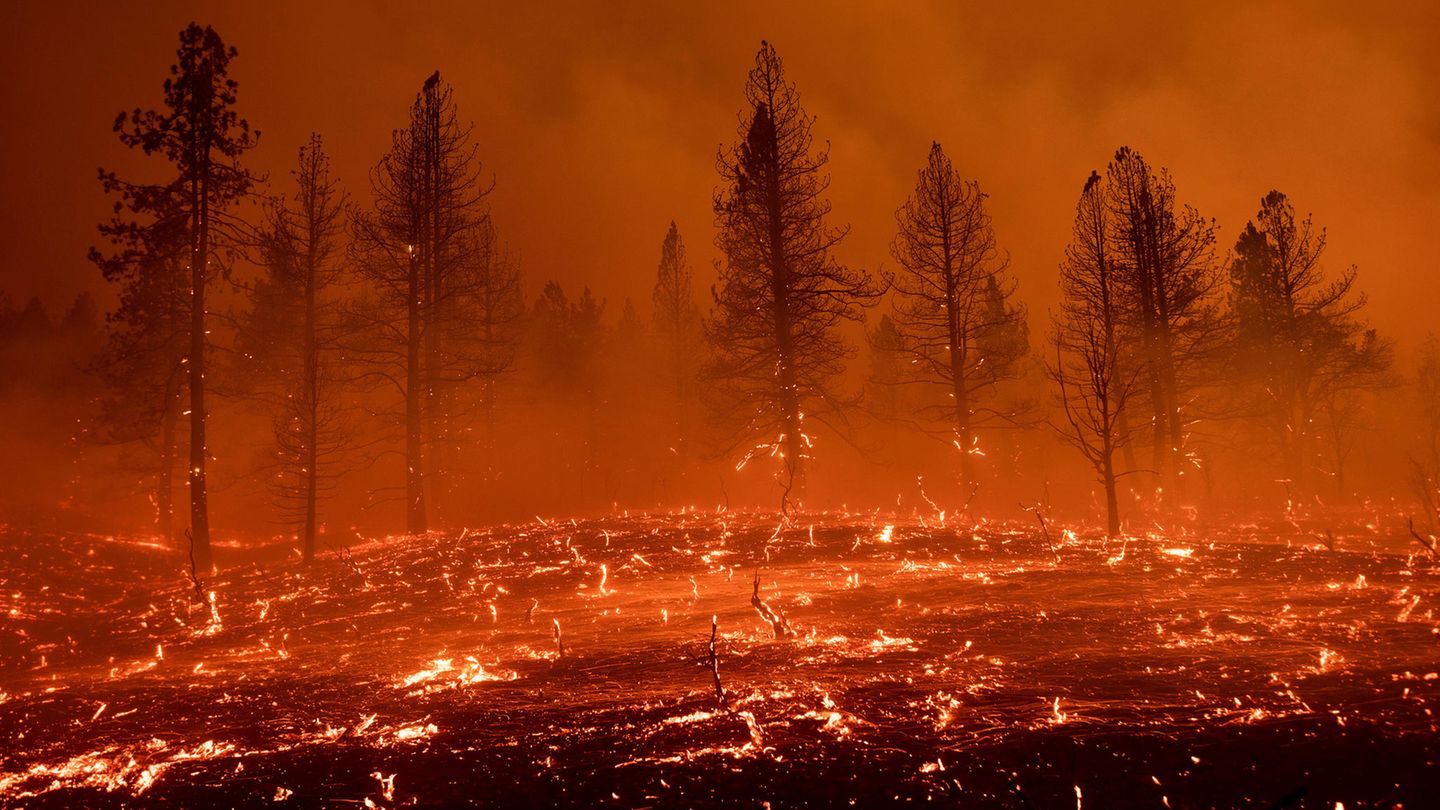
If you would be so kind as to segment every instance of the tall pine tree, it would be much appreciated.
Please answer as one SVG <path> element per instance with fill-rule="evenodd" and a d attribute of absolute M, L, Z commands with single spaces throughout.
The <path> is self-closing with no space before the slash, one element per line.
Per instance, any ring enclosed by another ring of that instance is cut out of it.
<path fill-rule="evenodd" d="M 125 256 L 140 230 L 181 228 L 187 241 L 183 267 L 189 283 L 188 350 L 184 358 L 189 396 L 189 437 L 190 533 L 195 567 L 206 571 L 212 566 L 206 474 L 208 455 L 206 436 L 207 286 L 225 268 L 234 242 L 234 222 L 228 215 L 233 207 L 250 193 L 256 178 L 239 163 L 242 156 L 255 145 L 259 134 L 235 110 L 238 83 L 229 77 L 229 64 L 238 53 L 211 28 L 192 23 L 181 32 L 177 60 L 164 84 L 163 108 L 119 114 L 113 127 L 125 145 L 162 157 L 175 169 L 175 177 L 166 183 L 149 185 L 126 182 L 103 170 L 100 176 L 106 191 L 120 196 L 115 220 L 101 230 L 122 248 L 111 260 Z"/>
<path fill-rule="evenodd" d="M 848 230 L 831 228 L 826 221 L 832 207 L 824 197 L 830 181 L 823 172 L 829 153 L 813 150 L 812 118 L 802 107 L 796 86 L 785 78 L 780 57 L 768 41 L 762 43 L 746 82 L 737 143 L 719 153 L 716 165 L 723 184 L 712 201 L 719 229 L 716 243 L 722 254 L 713 313 L 705 328 L 715 355 L 704 371 L 712 392 L 711 404 L 732 449 L 746 448 L 746 458 L 759 454 L 779 456 L 783 508 L 796 506 L 802 491 L 812 438 L 806 419 L 823 423 L 849 401 L 837 390 L 837 379 L 852 351 L 838 332 L 842 321 L 863 319 L 862 304 L 880 295 L 866 274 L 842 266 L 832 253 Z"/>
<path fill-rule="evenodd" d="M 942 434 L 959 449 L 962 495 L 968 499 L 977 485 L 974 458 L 982 452 L 976 430 L 1013 419 L 1016 409 L 997 402 L 997 386 L 1020 375 L 1020 361 L 1029 349 L 1024 309 L 1012 302 L 1016 284 L 1008 275 L 1007 258 L 999 251 L 979 183 L 963 180 L 937 142 L 930 148 L 926 165 L 919 170 L 915 192 L 896 213 L 898 231 L 891 250 L 901 269 L 894 282 L 893 321 L 908 380 L 924 384 L 939 396 L 923 407 L 925 420 L 946 425 Z"/>

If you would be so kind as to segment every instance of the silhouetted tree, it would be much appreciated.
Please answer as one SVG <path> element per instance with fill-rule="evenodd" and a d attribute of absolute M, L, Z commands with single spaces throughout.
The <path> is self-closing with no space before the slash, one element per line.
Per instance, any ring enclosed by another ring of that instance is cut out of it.
<path fill-rule="evenodd" d="M 487 367 L 483 351 L 477 357 L 476 341 L 471 340 L 477 298 L 483 295 L 483 263 L 473 253 L 479 246 L 494 247 L 486 200 L 492 186 L 481 182 L 476 147 L 470 142 L 470 126 L 460 125 L 451 91 L 437 72 L 426 80 L 411 109 L 409 125 L 392 133 L 391 149 L 370 173 L 375 209 L 352 216 L 357 265 L 375 286 L 366 309 L 356 311 L 355 325 L 367 336 L 354 344 L 356 358 L 370 369 L 362 377 L 394 385 L 403 405 L 402 425 L 406 471 L 404 491 L 408 532 L 419 533 L 428 529 L 427 484 L 441 501 L 452 485 L 447 474 L 457 386 L 481 376 Z"/>
<path fill-rule="evenodd" d="M 871 412 L 878 418 L 886 420 L 896 419 L 901 416 L 899 389 L 907 378 L 907 370 L 902 355 L 904 347 L 903 340 L 890 314 L 881 314 L 874 329 L 867 331 L 867 344 L 870 350 L 870 371 L 867 383 L 867 400 Z"/>
<path fill-rule="evenodd" d="M 1173 181 L 1165 170 L 1154 171 L 1138 153 L 1125 146 L 1117 151 L 1107 170 L 1105 187 L 1112 242 L 1110 250 L 1123 318 L 1124 341 L 1136 341 L 1142 350 L 1136 357 L 1146 383 L 1144 392 L 1151 410 L 1153 461 L 1162 491 L 1181 486 L 1181 460 L 1186 454 L 1186 421 L 1181 411 L 1191 403 L 1193 392 L 1205 382 L 1210 362 L 1223 337 L 1223 322 L 1219 317 L 1215 293 L 1219 277 L 1214 249 L 1216 225 L 1190 207 L 1178 204 Z"/>
<path fill-rule="evenodd" d="M 1097 474 L 1106 495 L 1107 535 L 1114 537 L 1120 530 L 1117 488 L 1116 452 L 1131 439 L 1121 425 L 1120 416 L 1135 391 L 1139 372 L 1135 363 L 1128 361 L 1123 324 L 1122 294 L 1117 271 L 1114 235 L 1101 178 L 1094 172 L 1085 185 L 1077 207 L 1072 239 L 1060 268 L 1061 308 L 1052 318 L 1052 342 L 1056 356 L 1047 370 L 1058 385 L 1058 398 L 1066 421 L 1054 425 L 1058 433 L 1081 453 Z"/>
<path fill-rule="evenodd" d="M 482 426 L 483 484 L 490 485 L 496 476 L 495 449 L 500 379 L 514 368 L 524 312 L 519 270 L 515 261 L 497 247 L 495 230 L 488 217 L 471 229 L 466 253 L 473 294 L 467 298 L 464 315 L 468 325 L 463 335 L 457 336 L 468 343 L 467 352 L 473 359 L 480 386 L 479 405 Z"/>
<path fill-rule="evenodd" d="M 1321 264 L 1327 240 L 1323 229 L 1316 232 L 1309 217 L 1298 221 L 1285 194 L 1273 190 L 1262 199 L 1260 211 L 1239 236 L 1230 270 L 1232 302 L 1236 323 L 1234 354 L 1240 369 L 1250 413 L 1256 416 L 1281 454 L 1286 476 L 1296 488 L 1304 490 L 1320 432 L 1327 429 L 1332 440 L 1336 475 L 1342 477 L 1344 432 L 1353 424 L 1354 405 L 1348 394 L 1384 384 L 1392 347 L 1358 318 L 1366 297 L 1353 289 L 1357 274 L 1353 267 L 1328 280 Z"/>
<path fill-rule="evenodd" d="M 189 347 L 185 359 L 189 395 L 191 535 L 196 566 L 205 571 L 211 564 L 206 478 L 207 457 L 205 387 L 207 335 L 206 287 L 210 278 L 225 269 L 233 221 L 226 218 L 227 211 L 249 194 L 256 178 L 239 164 L 241 156 L 255 145 L 258 135 L 235 111 L 237 83 L 228 76 L 229 63 L 238 53 L 211 28 L 192 23 L 181 32 L 177 61 L 164 85 L 164 109 L 119 114 L 113 127 L 125 145 L 164 157 L 176 169 L 176 176 L 164 184 L 136 184 L 120 180 L 113 172 L 100 172 L 105 191 L 119 195 L 115 219 L 101 230 L 121 251 L 109 259 L 123 258 L 138 245 L 151 241 L 137 232 L 149 229 L 182 230 L 189 243 L 183 266 L 189 277 Z"/>
<path fill-rule="evenodd" d="M 691 270 L 688 263 L 686 249 L 675 222 L 671 222 L 661 248 L 661 254 L 652 295 L 652 327 L 662 366 L 665 393 L 671 408 L 671 444 L 683 470 L 689 452 L 691 404 L 694 399 L 694 382 L 701 346 L 701 320 L 694 299 Z"/>
<path fill-rule="evenodd" d="M 778 455 L 783 462 L 778 477 L 783 488 L 782 507 L 790 507 L 801 487 L 811 439 L 803 422 L 809 417 L 821 422 L 849 401 L 835 390 L 836 381 L 851 350 L 837 332 L 841 321 L 863 319 L 862 303 L 879 296 L 866 274 L 841 266 L 831 253 L 847 231 L 826 226 L 830 205 L 824 198 L 829 181 L 822 171 L 828 160 L 827 151 L 812 151 L 812 118 L 803 110 L 796 87 L 786 80 L 778 53 L 763 41 L 745 86 L 745 106 L 740 115 L 739 142 L 720 151 L 716 163 L 723 184 L 712 201 L 718 227 L 717 245 L 723 254 L 714 291 L 715 307 L 705 329 L 714 353 L 705 371 L 714 414 L 728 435 L 729 450 L 751 443 L 746 459 L 760 452 Z"/>
<path fill-rule="evenodd" d="M 1018 409 L 995 403 L 998 385 L 1021 374 L 1020 361 L 1029 350 L 1024 308 L 1011 302 L 1016 285 L 1007 273 L 1008 259 L 1000 254 L 978 182 L 963 180 L 937 142 L 930 149 L 926 166 L 919 170 L 915 192 L 896 213 L 898 228 L 891 250 L 901 268 L 894 281 L 893 323 L 899 350 L 905 359 L 903 380 L 934 389 L 919 415 L 926 421 L 945 424 L 942 435 L 960 450 L 961 489 L 968 497 L 977 486 L 973 457 L 981 451 L 975 431 L 998 422 L 1012 423 Z"/>
<path fill-rule="evenodd" d="M 333 466 L 343 441 L 334 367 L 337 352 L 338 304 L 337 288 L 343 281 L 343 269 L 335 257 L 342 250 L 344 195 L 330 172 L 330 161 L 320 136 L 315 133 L 299 151 L 297 168 L 292 171 L 296 186 L 294 198 L 270 201 L 259 236 L 260 255 L 266 274 L 254 287 L 252 311 L 236 337 L 250 377 L 262 381 L 274 410 L 272 455 L 277 467 L 271 487 L 286 521 L 298 529 L 304 562 L 313 560 L 317 538 L 319 501 L 333 490 Z"/>
<path fill-rule="evenodd" d="M 556 428 L 561 434 L 570 435 L 567 426 L 577 430 L 580 447 L 568 442 L 561 450 L 559 464 L 576 466 L 578 497 L 582 500 L 594 494 L 594 482 L 600 472 L 601 412 L 603 393 L 602 359 L 610 348 L 611 336 L 602 322 L 606 301 L 594 297 L 588 286 L 584 287 L 578 300 L 572 302 L 558 283 L 550 280 L 544 287 L 533 308 L 533 330 L 534 348 L 541 385 L 567 409 L 572 409 L 573 416 Z"/>
<path fill-rule="evenodd" d="M 57 325 L 62 334 L 89 336 L 98 332 L 101 325 L 101 314 L 93 296 L 88 292 L 81 292 L 74 300 Z"/>

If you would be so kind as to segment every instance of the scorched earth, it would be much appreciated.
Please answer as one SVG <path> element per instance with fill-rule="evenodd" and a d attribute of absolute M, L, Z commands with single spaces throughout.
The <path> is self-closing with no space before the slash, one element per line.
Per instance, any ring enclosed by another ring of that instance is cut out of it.
<path fill-rule="evenodd" d="M 1440 807 L 1440 742 L 1434 710 L 1440 697 L 1440 570 L 1399 531 L 1360 519 L 1325 534 L 1290 524 L 1151 534 L 1118 540 L 1029 524 L 962 524 L 878 515 L 677 514 L 511 525 L 483 531 L 336 542 L 307 570 L 282 547 L 220 549 L 218 574 L 192 585 L 182 555 L 143 539 L 4 533 L 0 556 L 0 795 L 7 806 L 724 806 L 871 805 L 910 801 L 994 808 Z"/>

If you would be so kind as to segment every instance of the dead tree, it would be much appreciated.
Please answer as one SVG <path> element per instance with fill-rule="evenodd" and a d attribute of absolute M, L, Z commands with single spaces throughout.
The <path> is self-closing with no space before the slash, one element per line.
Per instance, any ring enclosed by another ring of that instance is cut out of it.
<path fill-rule="evenodd" d="M 1407 526 L 1408 530 L 1415 542 L 1427 551 L 1432 560 L 1440 560 L 1440 553 L 1437 549 L 1433 538 L 1428 538 L 1424 536 L 1416 529 L 1412 518 L 1407 518 Z"/>
<path fill-rule="evenodd" d="M 295 527 L 300 535 L 303 560 L 309 564 L 315 557 L 320 502 L 334 488 L 334 470 L 345 445 L 335 366 L 339 349 L 339 288 L 344 280 L 344 269 L 337 261 L 344 229 L 344 195 L 330 172 L 330 161 L 319 135 L 312 134 L 307 145 L 299 150 L 294 198 L 272 200 L 259 233 L 260 257 L 266 273 L 252 289 L 252 309 L 236 337 L 247 374 L 272 410 L 274 476 L 270 484 L 284 522 Z"/>
<path fill-rule="evenodd" d="M 737 143 L 720 151 L 716 162 L 722 185 L 712 201 L 719 231 L 716 243 L 722 254 L 712 313 L 704 328 L 714 354 L 704 373 L 712 411 L 726 438 L 726 450 L 741 450 L 746 458 L 770 454 L 780 459 L 781 505 L 787 510 L 800 500 L 812 438 L 805 423 L 809 418 L 823 424 L 854 399 L 841 396 L 835 383 L 851 350 L 838 334 L 841 322 L 862 320 L 862 304 L 880 295 L 866 274 L 841 266 L 832 252 L 848 231 L 827 226 L 830 204 L 824 197 L 829 181 L 823 173 L 829 153 L 812 149 L 812 118 L 802 107 L 797 89 L 784 76 L 780 58 L 769 42 L 763 42 L 746 82 Z"/>
<path fill-rule="evenodd" d="M 893 320 L 903 361 L 904 381 L 933 389 L 939 400 L 922 406 L 923 414 L 948 426 L 941 434 L 959 449 L 961 494 L 968 496 L 977 485 L 974 458 L 980 451 L 977 429 L 1014 420 L 1017 408 L 998 406 L 997 386 L 1020 375 L 1020 361 L 1029 350 L 1024 308 L 1012 303 L 1016 284 L 1007 272 L 1008 259 L 999 251 L 979 183 L 963 180 L 937 142 L 930 149 L 926 166 L 919 171 L 915 192 L 896 213 L 898 231 L 891 250 L 901 269 L 894 280 Z"/>
<path fill-rule="evenodd" d="M 1108 536 L 1119 534 L 1120 520 L 1117 493 L 1116 453 L 1131 437 L 1121 429 L 1120 417 L 1134 392 L 1138 371 L 1127 359 L 1120 339 L 1123 315 L 1111 244 L 1109 212 L 1105 205 L 1101 177 L 1093 172 L 1082 192 L 1077 208 L 1072 240 L 1061 266 L 1061 305 L 1052 319 L 1053 362 L 1047 368 L 1056 385 L 1064 421 L 1051 424 L 1060 436 L 1079 451 L 1096 473 L 1105 493 Z"/>
<path fill-rule="evenodd" d="M 1158 475 L 1157 494 L 1178 490 L 1183 481 L 1182 459 L 1186 454 L 1187 421 L 1182 405 L 1189 403 L 1222 342 L 1224 322 L 1218 317 L 1218 263 L 1214 250 L 1216 225 L 1191 208 L 1179 205 L 1173 181 L 1164 169 L 1156 173 L 1138 152 L 1123 146 L 1108 166 L 1104 188 L 1108 218 L 1108 258 L 1113 275 L 1115 299 L 1119 306 L 1121 343 L 1133 343 L 1139 348 L 1125 359 L 1143 374 L 1143 395 L 1151 410 L 1152 465 Z"/>
<path fill-rule="evenodd" d="M 486 363 L 476 358 L 472 341 L 456 339 L 472 329 L 477 297 L 483 294 L 483 264 L 474 253 L 478 246 L 492 246 L 487 200 L 492 185 L 480 180 L 480 167 L 468 126 L 460 125 L 451 90 L 436 73 L 427 79 L 411 108 L 409 125 L 392 133 L 391 149 L 371 172 L 374 209 L 351 216 L 356 264 L 372 287 L 351 314 L 350 358 L 363 369 L 356 378 L 393 388 L 400 402 L 390 415 L 402 430 L 405 465 L 404 495 L 408 532 L 419 533 L 429 529 L 431 511 L 428 502 L 449 492 L 458 386 L 481 375 Z"/>
<path fill-rule="evenodd" d="M 722 711 L 729 711 L 728 700 L 720 678 L 718 663 L 717 641 L 718 637 L 718 618 L 712 615 L 712 629 L 709 640 L 708 649 L 708 668 L 712 677 L 712 681 L 717 703 Z"/>

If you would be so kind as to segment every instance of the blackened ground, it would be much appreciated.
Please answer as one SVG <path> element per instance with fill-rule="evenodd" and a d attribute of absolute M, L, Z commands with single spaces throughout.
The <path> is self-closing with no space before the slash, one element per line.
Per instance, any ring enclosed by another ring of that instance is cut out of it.
<path fill-rule="evenodd" d="M 1397 536 L 1362 525 L 1336 528 L 1333 550 L 1293 526 L 1137 536 L 1122 541 L 1016 525 L 951 526 L 866 515 L 817 515 L 781 524 L 776 516 L 679 514 L 516 526 L 446 535 L 327 542 L 324 558 L 306 570 L 282 547 L 221 549 L 221 573 L 203 579 L 205 601 L 197 601 L 179 554 L 136 539 L 6 533 L 0 542 L 0 790 L 5 805 L 38 807 L 175 806 L 727 806 L 872 805 L 909 800 L 996 808 L 1440 807 L 1439 572 Z M 765 603 L 783 612 L 798 635 L 779 639 L 750 603 L 757 569 Z M 718 707 L 706 654 L 713 615 L 719 624 L 718 665 L 730 708 Z"/>

